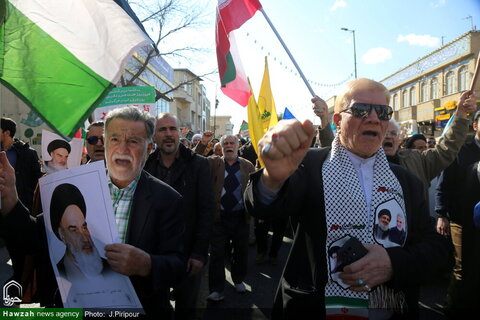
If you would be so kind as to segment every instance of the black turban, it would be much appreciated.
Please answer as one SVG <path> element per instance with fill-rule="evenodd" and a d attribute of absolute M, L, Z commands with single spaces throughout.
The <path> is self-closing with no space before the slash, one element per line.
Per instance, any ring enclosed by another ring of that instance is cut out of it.
<path fill-rule="evenodd" d="M 52 229 L 56 236 L 60 239 L 58 232 L 58 229 L 65 210 L 69 205 L 75 205 L 79 207 L 85 218 L 86 214 L 86 205 L 83 196 L 78 188 L 72 184 L 64 183 L 65 184 L 58 185 L 53 192 L 50 205 L 50 217 Z"/>
<path fill-rule="evenodd" d="M 382 209 L 378 214 L 378 218 L 379 218 L 384 215 L 387 215 L 391 220 L 391 214 L 389 210 L 387 209 Z"/>
<path fill-rule="evenodd" d="M 57 140 L 52 140 L 48 145 L 47 150 L 48 154 L 59 148 L 65 148 L 70 154 L 71 148 L 71 147 L 69 143 L 65 141 L 60 139 L 55 139 Z"/>

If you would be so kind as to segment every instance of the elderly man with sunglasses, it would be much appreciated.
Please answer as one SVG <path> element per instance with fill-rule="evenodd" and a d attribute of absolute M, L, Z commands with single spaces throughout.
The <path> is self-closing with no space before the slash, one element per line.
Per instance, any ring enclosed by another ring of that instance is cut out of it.
<path fill-rule="evenodd" d="M 476 111 L 476 97 L 473 91 L 465 91 L 460 97 L 453 122 L 438 143 L 431 148 L 421 152 L 416 151 L 412 149 L 399 149 L 400 143 L 400 126 L 392 117 L 388 126 L 382 145 L 388 161 L 398 164 L 404 167 L 421 180 L 424 186 L 424 191 L 428 200 L 428 191 L 431 181 L 453 162 L 461 147 L 465 141 L 469 125 L 468 114 Z M 319 131 L 319 139 L 322 146 L 330 146 L 333 140 L 333 133 L 328 121 L 327 112 L 328 108 L 325 102 L 319 96 L 312 99 L 314 113 L 321 118 L 322 127 Z"/>
<path fill-rule="evenodd" d="M 339 130 L 331 148 L 308 149 L 315 132 L 311 122 L 307 120 L 302 123 L 295 120 L 281 121 L 260 140 L 259 147 L 265 168 L 253 174 L 245 195 L 247 210 L 259 219 L 294 216 L 298 223 L 295 239 L 282 278 L 273 309 L 272 319 L 298 319 L 302 313 L 316 313 L 316 318 L 323 319 L 331 315 L 384 319 L 399 316 L 408 319 L 416 317 L 420 283 L 447 271 L 453 263 L 451 249 L 446 239 L 436 233 L 429 216 L 420 181 L 405 169 L 387 161 L 382 145 L 393 111 L 389 105 L 390 93 L 381 83 L 367 79 L 356 79 L 348 84 L 345 92 L 337 98 L 333 120 Z M 401 244 L 375 239 L 373 230 L 379 212 L 385 209 L 404 216 L 406 236 Z M 327 261 L 329 249 L 335 246 L 343 246 L 341 260 L 350 262 L 336 279 Z M 362 253 L 362 245 L 368 250 L 365 256 L 357 260 L 356 255 Z M 350 246 L 353 237 L 357 238 L 363 244 Z"/>

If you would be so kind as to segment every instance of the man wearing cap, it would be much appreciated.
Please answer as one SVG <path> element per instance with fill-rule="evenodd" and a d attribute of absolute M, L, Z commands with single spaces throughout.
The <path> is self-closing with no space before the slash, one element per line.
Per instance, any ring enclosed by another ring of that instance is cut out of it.
<path fill-rule="evenodd" d="M 67 169 L 67 163 L 69 154 L 71 151 L 71 147 L 69 143 L 61 139 L 57 139 L 50 142 L 47 147 L 47 153 L 50 155 L 51 159 L 50 161 L 45 161 L 46 166 L 45 169 L 47 173 L 50 173 L 58 171 Z"/>
<path fill-rule="evenodd" d="M 447 312 L 460 318 L 467 318 L 470 311 L 476 310 L 478 303 L 478 288 L 480 281 L 479 272 L 480 268 L 479 255 L 479 230 L 474 226 L 473 219 L 474 206 L 480 201 L 480 169 L 478 165 L 480 158 L 480 110 L 474 114 L 473 123 L 474 136 L 468 138 L 466 143 L 462 147 L 455 160 L 440 176 L 436 191 L 436 211 L 439 216 L 437 223 L 437 231 L 441 234 L 446 236 L 450 235 L 455 249 L 455 264 L 448 290 L 447 299 Z"/>

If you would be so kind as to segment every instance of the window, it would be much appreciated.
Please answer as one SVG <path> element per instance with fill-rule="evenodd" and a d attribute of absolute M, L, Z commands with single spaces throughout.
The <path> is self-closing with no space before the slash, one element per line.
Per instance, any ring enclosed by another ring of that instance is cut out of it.
<path fill-rule="evenodd" d="M 185 73 L 183 76 L 183 88 L 188 94 L 192 95 L 192 88 L 191 81 L 187 76 Z"/>
<path fill-rule="evenodd" d="M 415 87 L 412 87 L 410 90 L 410 105 L 412 106 L 416 105 L 416 91 Z"/>
<path fill-rule="evenodd" d="M 429 100 L 429 89 L 428 84 L 426 81 L 421 84 L 421 102 L 425 102 Z"/>
<path fill-rule="evenodd" d="M 453 71 L 451 71 L 447 73 L 446 78 L 446 93 L 444 94 L 448 95 L 453 94 L 455 91 L 455 87 L 454 89 L 455 83 L 455 75 Z"/>
<path fill-rule="evenodd" d="M 459 91 L 462 91 L 467 90 L 467 68 L 468 67 L 464 66 L 460 68 L 459 73 L 459 81 L 458 85 Z"/>
<path fill-rule="evenodd" d="M 431 98 L 434 99 L 438 99 L 438 82 L 437 78 L 433 78 L 431 81 Z"/>
<path fill-rule="evenodd" d="M 394 110 L 398 110 L 398 95 L 396 94 L 393 95 L 393 100 L 392 105 L 393 103 L 393 108 Z"/>
<path fill-rule="evenodd" d="M 402 107 L 404 108 L 409 106 L 408 94 L 407 90 L 404 90 L 402 93 Z"/>

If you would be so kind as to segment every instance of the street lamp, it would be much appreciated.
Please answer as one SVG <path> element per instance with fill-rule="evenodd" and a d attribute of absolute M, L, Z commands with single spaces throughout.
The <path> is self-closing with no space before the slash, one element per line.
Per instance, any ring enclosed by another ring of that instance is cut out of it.
<path fill-rule="evenodd" d="M 357 79 L 357 71 L 356 56 L 356 52 L 355 35 L 355 30 L 353 30 L 346 28 L 341 28 L 341 30 L 346 31 L 352 32 L 353 36 L 353 40 L 354 54 L 354 65 L 355 79 Z"/>
<path fill-rule="evenodd" d="M 214 118 L 214 124 L 213 133 L 213 137 L 215 137 L 216 129 L 216 112 L 219 102 L 219 101 L 216 97 L 215 99 L 215 103 Z"/>

